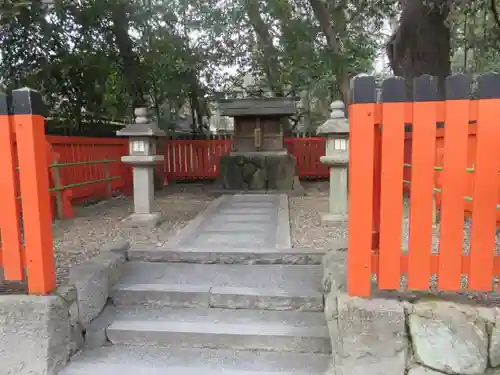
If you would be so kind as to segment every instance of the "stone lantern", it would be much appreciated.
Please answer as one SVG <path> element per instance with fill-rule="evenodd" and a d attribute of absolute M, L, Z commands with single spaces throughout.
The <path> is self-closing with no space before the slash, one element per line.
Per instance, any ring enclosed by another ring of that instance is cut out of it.
<path fill-rule="evenodd" d="M 121 157 L 122 162 L 132 165 L 133 177 L 133 187 L 134 213 L 124 220 L 124 223 L 133 227 L 140 226 L 155 227 L 161 220 L 162 216 L 160 212 L 154 212 L 154 172 L 156 164 L 164 162 L 164 156 L 160 155 L 156 155 L 156 146 L 157 138 L 165 136 L 165 132 L 159 128 L 156 122 L 151 121 L 148 108 L 144 107 L 139 107 L 134 110 L 136 118 L 136 122 L 118 131 L 116 135 L 129 137 L 129 155 Z"/>
<path fill-rule="evenodd" d="M 345 115 L 345 104 L 341 101 L 336 101 L 331 104 L 331 114 L 329 119 L 317 129 L 317 134 L 327 138 L 326 145 L 326 155 L 321 158 L 321 162 L 330 167 L 330 173 L 329 212 L 322 217 L 323 221 L 342 222 L 346 222 L 348 218 L 348 175 L 349 153 L 349 123 Z"/>

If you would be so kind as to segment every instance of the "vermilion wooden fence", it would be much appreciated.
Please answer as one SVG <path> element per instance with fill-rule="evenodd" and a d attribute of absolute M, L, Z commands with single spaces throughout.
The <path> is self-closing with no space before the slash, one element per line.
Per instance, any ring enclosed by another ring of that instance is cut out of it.
<path fill-rule="evenodd" d="M 443 165 L 444 161 L 445 129 L 439 127 L 436 132 L 436 155 L 435 166 L 437 167 L 435 173 L 434 184 L 438 191 L 435 191 L 437 207 L 440 208 L 442 200 L 441 199 L 441 194 L 439 191 L 442 187 L 443 174 L 441 169 Z M 473 122 L 468 126 L 467 149 L 467 153 L 460 157 L 466 157 L 466 162 L 467 168 L 473 168 L 475 163 L 477 144 L 477 124 Z M 408 131 L 405 135 L 405 164 L 411 164 L 412 144 L 413 133 Z M 467 178 L 461 182 L 464 184 L 460 188 L 465 190 L 467 196 L 473 196 L 474 180 L 473 175 L 467 173 Z M 466 216 L 471 216 L 473 209 L 472 201 L 466 200 L 465 203 L 465 212 Z M 411 167 L 405 167 L 404 174 L 405 180 L 410 181 L 411 179 Z M 497 212 L 497 223 L 500 223 L 500 209 Z M 410 184 L 405 184 L 405 190 L 409 192 L 410 190 Z"/>
<path fill-rule="evenodd" d="M 478 78 L 477 100 L 471 100 L 471 79 L 461 75 L 449 77 L 446 82 L 447 100 L 437 101 L 436 82 L 427 75 L 414 80 L 414 102 L 405 101 L 405 80 L 394 78 L 385 80 L 382 85 L 382 103 L 376 104 L 376 86 L 374 77 L 358 77 L 353 82 L 353 103 L 349 108 L 351 135 L 349 213 L 348 291 L 351 295 L 370 296 L 372 275 L 376 275 L 379 289 L 400 290 L 401 277 L 406 276 L 409 290 L 429 290 L 430 276 L 437 276 L 437 285 L 440 291 L 458 291 L 461 287 L 461 275 L 467 275 L 469 290 L 492 291 L 493 276 L 500 276 L 500 258 L 494 251 L 499 192 L 500 148 L 497 143 L 500 138 L 500 74 L 487 74 Z M 410 185 L 409 243 L 408 250 L 402 252 L 403 188 L 404 184 Z M 439 234 L 439 249 L 437 253 L 431 252 L 433 224 L 433 194 L 441 193 L 441 218 Z M 463 251 L 464 210 L 467 202 L 471 202 L 472 230 L 470 252 Z M 408 156 L 408 136 L 405 144 L 405 124 L 412 124 L 411 160 Z M 444 129 L 438 130 L 439 123 L 444 123 Z M 373 215 L 366 215 L 371 207 Z M 441 176 L 436 180 L 437 171 Z M 474 132 L 475 140 L 470 140 Z"/>
<path fill-rule="evenodd" d="M 62 192 L 66 198 L 76 203 L 86 199 L 97 199 L 107 197 L 110 189 L 115 192 L 130 194 L 132 186 L 131 168 L 120 161 L 121 157 L 128 154 L 128 139 L 57 136 L 45 136 L 56 156 L 49 162 L 59 166 L 51 168 L 52 184 L 56 178 L 61 180 L 57 185 L 69 187 Z M 72 211 L 67 209 L 62 216 L 67 217 L 73 216 Z M 106 178 L 111 176 L 116 177 L 108 183 Z M 102 162 L 107 160 L 111 162 Z"/>
<path fill-rule="evenodd" d="M 221 140 L 170 140 L 165 142 L 165 172 L 169 179 L 216 179 L 219 175 L 220 171 L 219 166 L 221 156 L 231 151 L 232 140 L 228 139 Z M 285 138 L 285 144 L 290 153 L 295 156 L 297 163 L 298 176 L 303 179 L 320 179 L 329 177 L 329 171 L 328 167 L 320 163 L 320 158 L 325 155 L 325 139 L 318 137 L 309 137 L 305 138 Z"/>
<path fill-rule="evenodd" d="M 170 140 L 165 142 L 165 172 L 168 179 L 216 179 L 219 175 L 220 157 L 231 151 L 231 140 Z"/>
<path fill-rule="evenodd" d="M 325 138 L 317 137 L 308 137 L 306 138 L 285 138 L 285 144 L 289 152 L 296 158 L 297 164 L 297 172 L 300 178 L 305 179 L 319 179 L 329 177 L 329 167 L 320 162 L 320 158 L 326 154 L 326 143 Z"/>
<path fill-rule="evenodd" d="M 39 93 L 26 89 L 12 91 L 12 105 L 10 109 L 15 115 L 9 115 L 7 95 L 0 93 L 0 169 L 3 173 L 0 183 L 0 233 L 1 237 L 0 262 L 4 271 L 4 277 L 8 280 L 19 281 L 27 277 L 29 294 L 48 294 L 54 289 L 56 284 L 52 234 L 47 151 L 47 143 L 45 137 L 45 120 L 42 116 L 43 104 Z"/>

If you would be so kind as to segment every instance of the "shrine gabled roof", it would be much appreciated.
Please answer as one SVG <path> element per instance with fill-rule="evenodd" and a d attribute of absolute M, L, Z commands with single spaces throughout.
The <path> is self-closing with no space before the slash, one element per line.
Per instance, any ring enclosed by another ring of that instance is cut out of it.
<path fill-rule="evenodd" d="M 220 100 L 219 105 L 220 111 L 222 116 L 234 117 L 247 116 L 290 116 L 296 114 L 295 102 L 296 98 L 278 97 L 274 98 L 252 98 L 232 99 Z"/>

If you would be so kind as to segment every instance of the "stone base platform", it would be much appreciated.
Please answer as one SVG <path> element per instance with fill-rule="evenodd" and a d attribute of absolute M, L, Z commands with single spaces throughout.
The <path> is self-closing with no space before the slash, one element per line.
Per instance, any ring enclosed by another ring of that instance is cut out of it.
<path fill-rule="evenodd" d="M 286 151 L 282 151 L 264 152 L 233 152 L 227 155 L 221 156 L 221 182 L 224 188 L 233 191 L 261 191 L 274 190 L 290 192 L 304 192 L 296 173 L 296 159 Z"/>

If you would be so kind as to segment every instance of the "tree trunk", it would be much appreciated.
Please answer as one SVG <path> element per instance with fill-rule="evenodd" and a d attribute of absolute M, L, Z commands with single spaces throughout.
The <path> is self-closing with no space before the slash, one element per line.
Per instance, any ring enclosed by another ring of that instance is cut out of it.
<path fill-rule="evenodd" d="M 311 7 L 312 7 L 321 29 L 326 38 L 328 46 L 333 56 L 338 59 L 342 54 L 343 50 L 340 41 L 347 42 L 348 35 L 347 37 L 345 30 L 345 24 L 346 22 L 342 6 L 338 5 L 333 11 L 336 15 L 337 23 L 337 28 L 332 21 L 332 12 L 328 5 L 324 0 L 310 0 Z M 347 67 L 340 63 L 339 68 L 336 74 L 336 81 L 337 87 L 341 94 L 343 100 L 346 105 L 349 104 L 350 98 L 350 79 Z"/>
<path fill-rule="evenodd" d="M 127 3 L 119 0 L 112 5 L 112 14 L 111 14 L 113 23 L 112 28 L 116 43 L 118 48 L 122 73 L 126 78 L 129 88 L 129 94 L 131 95 L 133 103 L 132 104 L 134 108 L 140 106 L 145 105 L 146 98 L 141 75 L 138 72 L 140 68 L 139 60 L 133 49 L 133 42 L 129 34 L 129 21 L 127 11 L 129 7 Z"/>
<path fill-rule="evenodd" d="M 279 53 L 273 43 L 268 27 L 262 18 L 260 9 L 259 0 L 244 0 L 245 9 L 250 23 L 257 37 L 258 43 L 263 56 L 262 63 L 270 88 L 274 95 L 279 96 L 284 96 L 283 88 L 280 82 L 280 71 Z"/>
<path fill-rule="evenodd" d="M 441 98 L 445 92 L 445 77 L 449 75 L 451 71 L 450 52 L 451 48 L 450 39 L 450 31 L 445 22 L 448 15 L 449 9 L 447 5 L 429 7 L 423 4 L 423 0 L 406 0 L 399 22 L 399 25 L 387 45 L 386 51 L 388 56 L 391 68 L 395 75 L 403 77 L 407 80 L 408 93 L 411 97 L 413 79 L 422 75 L 427 74 L 438 77 L 438 87 Z"/>

